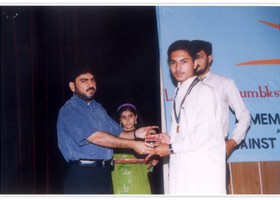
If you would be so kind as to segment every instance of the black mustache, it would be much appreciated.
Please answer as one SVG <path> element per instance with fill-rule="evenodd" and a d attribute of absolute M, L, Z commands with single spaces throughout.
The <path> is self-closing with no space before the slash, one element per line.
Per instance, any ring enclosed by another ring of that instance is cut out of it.
<path fill-rule="evenodd" d="M 86 92 L 92 89 L 92 90 L 96 91 L 97 90 L 93 87 L 89 88 L 86 90 Z"/>
<path fill-rule="evenodd" d="M 198 63 L 194 69 L 196 72 L 197 70 L 200 65 Z"/>

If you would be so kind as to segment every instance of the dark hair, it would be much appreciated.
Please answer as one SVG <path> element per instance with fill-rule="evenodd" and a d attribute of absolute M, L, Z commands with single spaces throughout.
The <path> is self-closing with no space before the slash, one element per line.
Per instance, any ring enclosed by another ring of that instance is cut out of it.
<path fill-rule="evenodd" d="M 172 52 L 179 50 L 183 50 L 189 53 L 193 60 L 193 62 L 196 58 L 196 54 L 194 50 L 192 44 L 191 46 L 191 41 L 187 40 L 178 40 L 174 42 L 169 46 L 167 53 L 168 55 L 168 62 L 170 62 L 170 59 Z"/>
<path fill-rule="evenodd" d="M 128 110 L 136 115 L 137 115 L 136 107 L 133 105 L 129 103 L 125 103 L 121 105 L 120 105 L 117 110 L 118 116 L 119 118 L 121 114 L 124 110 L 125 111 Z"/>
<path fill-rule="evenodd" d="M 137 119 L 137 124 L 135 125 L 136 129 L 143 126 L 144 124 L 144 123 L 141 117 L 138 113 L 137 109 L 135 108 L 137 107 L 130 103 L 125 103 L 121 105 L 120 105 L 117 110 L 117 115 L 118 115 L 117 117 L 119 121 L 120 117 L 120 116 L 123 111 L 127 111 L 127 110 L 133 113 L 138 116 Z"/>
<path fill-rule="evenodd" d="M 207 55 L 207 56 L 212 55 L 212 44 L 210 42 L 201 40 L 192 40 L 191 43 L 196 53 L 196 54 L 202 50 L 204 50 Z"/>
<path fill-rule="evenodd" d="M 75 82 L 76 78 L 82 74 L 91 73 L 89 74 L 95 75 L 95 73 L 93 67 L 90 67 L 90 65 L 86 63 L 80 63 L 76 64 L 73 64 L 70 68 L 68 72 L 68 82 Z"/>

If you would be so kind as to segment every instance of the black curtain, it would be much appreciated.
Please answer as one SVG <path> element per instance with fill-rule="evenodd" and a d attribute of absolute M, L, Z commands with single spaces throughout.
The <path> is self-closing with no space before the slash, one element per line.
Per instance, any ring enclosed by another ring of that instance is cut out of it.
<path fill-rule="evenodd" d="M 96 100 L 102 104 L 112 117 L 116 112 L 117 106 L 121 103 L 129 101 L 136 105 L 140 114 L 147 125 L 153 124 L 160 125 L 160 104 L 159 63 L 157 29 L 155 7 L 150 6 L 15 6 L 1 6 L 1 13 L 1 194 L 60 194 L 65 168 L 65 162 L 57 147 L 56 126 L 57 115 L 60 108 L 71 95 L 66 78 L 67 69 L 74 63 L 82 61 L 91 63 L 98 67 L 97 74 L 97 89 Z M 151 177 L 153 193 L 162 194 L 162 182 L 161 163 Z"/>

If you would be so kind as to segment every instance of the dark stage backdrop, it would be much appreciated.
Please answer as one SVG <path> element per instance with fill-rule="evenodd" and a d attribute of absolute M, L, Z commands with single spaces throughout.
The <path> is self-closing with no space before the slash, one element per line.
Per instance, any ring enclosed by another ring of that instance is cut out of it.
<path fill-rule="evenodd" d="M 125 7 L 113 6 L 47 6 L 1 6 L 1 13 L 1 194 L 62 194 L 62 182 L 65 169 L 65 163 L 57 146 L 56 125 L 57 115 L 60 108 L 71 95 L 66 78 L 67 71 L 71 64 L 80 61 L 89 62 L 98 67 L 97 76 L 97 89 L 96 100 L 102 104 L 111 116 L 115 115 L 118 104 L 129 101 L 137 106 L 142 118 L 147 125 L 152 124 L 160 125 L 160 96 L 159 63 L 157 30 L 155 8 L 151 6 L 129 6 Z M 151 175 L 153 193 L 162 194 L 162 179 L 161 164 Z"/>

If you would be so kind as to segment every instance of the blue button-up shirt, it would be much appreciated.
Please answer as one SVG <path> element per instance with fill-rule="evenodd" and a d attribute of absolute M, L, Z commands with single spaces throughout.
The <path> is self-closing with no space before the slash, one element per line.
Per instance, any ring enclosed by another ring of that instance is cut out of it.
<path fill-rule="evenodd" d="M 109 148 L 102 147 L 94 144 L 86 140 L 88 137 L 97 131 L 102 131 L 118 136 L 122 132 L 122 128 L 108 115 L 106 111 L 101 104 L 95 101 L 89 103 L 81 99 L 74 94 L 64 105 L 60 110 L 58 117 L 57 126 L 58 146 L 66 161 L 69 162 L 69 160 L 90 159 L 112 159 L 113 155 L 113 150 Z"/>

